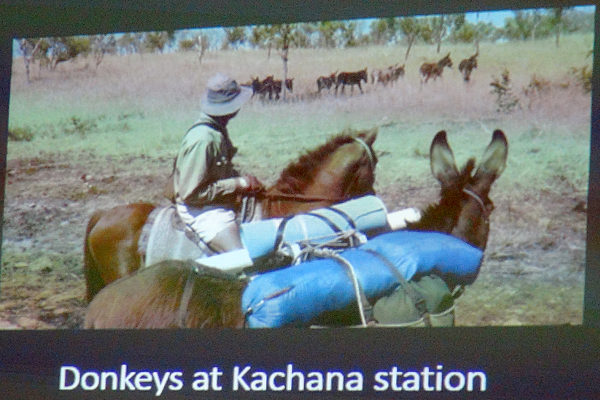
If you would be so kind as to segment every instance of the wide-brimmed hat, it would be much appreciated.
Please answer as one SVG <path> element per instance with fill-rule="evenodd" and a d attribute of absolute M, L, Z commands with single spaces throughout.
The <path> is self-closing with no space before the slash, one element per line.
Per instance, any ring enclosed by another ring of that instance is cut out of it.
<path fill-rule="evenodd" d="M 202 98 L 201 108 L 204 113 L 215 116 L 219 116 L 231 114 L 239 110 L 244 103 L 252 96 L 252 88 L 241 86 L 233 79 L 223 74 L 217 74 L 208 80 L 206 91 Z"/>

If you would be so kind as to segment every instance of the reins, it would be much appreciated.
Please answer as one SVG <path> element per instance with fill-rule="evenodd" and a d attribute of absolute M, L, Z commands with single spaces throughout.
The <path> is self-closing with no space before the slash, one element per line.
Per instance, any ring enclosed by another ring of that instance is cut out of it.
<path fill-rule="evenodd" d="M 319 202 L 323 201 L 334 202 L 339 202 L 344 200 L 344 197 L 336 197 L 336 198 L 324 196 L 309 195 L 297 194 L 285 193 L 277 191 L 272 191 L 270 192 L 260 192 L 256 194 L 257 197 L 261 197 L 270 200 L 287 200 L 309 202 Z"/>

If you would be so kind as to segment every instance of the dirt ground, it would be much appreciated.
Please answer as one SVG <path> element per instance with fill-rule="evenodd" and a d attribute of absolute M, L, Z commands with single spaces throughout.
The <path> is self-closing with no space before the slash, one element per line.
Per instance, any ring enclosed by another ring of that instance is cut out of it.
<path fill-rule="evenodd" d="M 64 156 L 49 154 L 47 158 L 12 160 L 7 164 L 0 299 L 0 329 L 34 329 L 79 328 L 85 310 L 82 248 L 86 223 L 94 210 L 135 201 L 163 202 L 161 192 L 171 165 L 171 160 L 140 158 L 128 160 L 99 159 L 87 154 L 78 155 L 78 161 L 65 161 Z M 496 206 L 491 222 L 492 230 L 481 273 L 477 281 L 457 302 L 457 325 L 512 325 L 581 323 L 582 314 L 586 209 L 586 196 L 566 186 L 557 192 L 532 194 L 524 190 L 509 194 L 493 192 L 491 196 Z M 438 187 L 406 186 L 381 190 L 379 194 L 386 204 L 401 204 L 423 206 L 436 199 Z M 143 168 L 129 168 L 133 164 L 147 166 Z M 539 214 L 548 220 L 540 221 Z"/>

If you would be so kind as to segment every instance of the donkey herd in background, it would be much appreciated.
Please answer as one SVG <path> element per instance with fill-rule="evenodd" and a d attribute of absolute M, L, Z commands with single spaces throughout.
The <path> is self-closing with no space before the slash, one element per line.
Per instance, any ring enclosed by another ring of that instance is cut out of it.
<path fill-rule="evenodd" d="M 398 63 L 382 69 L 373 68 L 369 75 L 366 68 L 358 71 L 346 72 L 335 71 L 329 75 L 320 76 L 316 79 L 317 95 L 326 89 L 329 93 L 333 87 L 337 96 L 339 87 L 343 95 L 345 86 L 350 85 L 352 95 L 355 84 L 363 94 L 361 82 L 368 83 L 368 76 L 372 85 L 393 86 L 400 78 L 405 76 L 405 64 Z M 263 79 L 254 76 L 251 81 L 244 84 L 251 87 L 254 95 L 258 96 L 262 99 L 279 100 L 284 86 L 282 80 L 275 79 L 273 74 Z M 449 53 L 437 62 L 424 62 L 419 69 L 422 84 L 426 83 L 431 79 L 441 78 L 445 67 L 451 68 L 453 64 Z M 477 59 L 479 51 L 471 56 L 462 60 L 459 64 L 459 70 L 463 77 L 463 82 L 469 82 L 472 71 L 477 67 Z M 293 94 L 293 78 L 285 80 L 285 88 Z"/>

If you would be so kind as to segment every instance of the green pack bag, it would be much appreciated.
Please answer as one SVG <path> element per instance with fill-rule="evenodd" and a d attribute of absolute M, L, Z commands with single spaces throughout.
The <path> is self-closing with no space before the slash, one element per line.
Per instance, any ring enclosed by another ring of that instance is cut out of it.
<path fill-rule="evenodd" d="M 436 275 L 430 275 L 414 281 L 403 282 L 393 293 L 378 300 L 373 307 L 373 315 L 379 326 L 405 327 L 446 326 L 454 326 L 455 319 L 454 306 L 454 296 L 444 281 Z"/>

